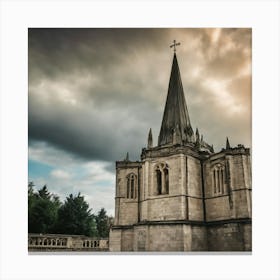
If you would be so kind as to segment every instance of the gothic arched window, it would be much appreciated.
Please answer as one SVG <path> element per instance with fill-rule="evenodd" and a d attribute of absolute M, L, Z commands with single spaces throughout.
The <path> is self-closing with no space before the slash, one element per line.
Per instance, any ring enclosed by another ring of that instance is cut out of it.
<path fill-rule="evenodd" d="M 214 195 L 219 194 L 217 195 L 226 193 L 225 192 L 224 186 L 225 182 L 225 170 L 223 165 L 219 164 L 218 164 L 213 168 L 212 175 L 212 179 L 213 193 L 216 194 Z"/>
<path fill-rule="evenodd" d="M 162 194 L 162 177 L 161 170 L 157 169 L 159 170 L 156 170 L 157 186 L 157 194 L 160 194 L 158 195 Z"/>
<path fill-rule="evenodd" d="M 167 168 L 167 167 L 162 171 L 164 172 L 165 186 L 166 194 L 169 194 L 169 172 Z"/>
<path fill-rule="evenodd" d="M 131 199 L 135 199 L 137 196 L 137 176 L 133 173 L 131 173 L 126 177 L 127 181 L 127 189 L 126 198 Z"/>
<path fill-rule="evenodd" d="M 156 185 L 156 194 L 158 195 L 165 194 L 169 194 L 169 169 L 167 164 L 165 163 L 161 163 L 157 165 L 156 165 L 155 169 Z"/>

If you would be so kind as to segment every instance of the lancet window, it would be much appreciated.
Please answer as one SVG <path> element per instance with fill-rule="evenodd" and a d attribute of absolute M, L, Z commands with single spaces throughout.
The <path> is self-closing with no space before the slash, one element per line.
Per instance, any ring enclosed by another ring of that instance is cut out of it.
<path fill-rule="evenodd" d="M 131 199 L 135 199 L 137 196 L 137 176 L 133 173 L 131 173 L 126 177 L 127 181 L 127 189 L 126 198 Z"/>
<path fill-rule="evenodd" d="M 169 168 L 167 164 L 165 163 L 161 163 L 157 165 L 156 165 L 155 169 L 156 185 L 156 194 L 159 195 L 165 194 L 169 194 Z"/>
<path fill-rule="evenodd" d="M 225 192 L 225 169 L 223 165 L 219 164 L 213 168 L 212 175 L 212 180 L 213 192 L 215 195 L 224 194 Z"/>

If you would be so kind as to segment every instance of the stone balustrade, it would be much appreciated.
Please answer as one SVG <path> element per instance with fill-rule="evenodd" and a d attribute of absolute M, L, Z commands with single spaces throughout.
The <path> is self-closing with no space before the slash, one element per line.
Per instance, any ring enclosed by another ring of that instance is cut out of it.
<path fill-rule="evenodd" d="M 109 239 L 100 239 L 93 237 L 89 237 L 82 235 L 75 235 L 53 234 L 34 234 L 30 233 L 32 234 L 28 234 L 28 250 L 31 251 L 109 251 Z"/>

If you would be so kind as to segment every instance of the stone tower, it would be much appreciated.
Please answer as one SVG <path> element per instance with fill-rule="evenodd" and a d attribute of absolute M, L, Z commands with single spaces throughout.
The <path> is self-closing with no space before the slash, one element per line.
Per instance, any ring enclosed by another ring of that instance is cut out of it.
<path fill-rule="evenodd" d="M 192 128 L 183 89 L 176 53 L 174 54 L 167 97 L 157 146 L 153 147 L 153 139 L 151 129 L 149 132 L 147 148 L 142 149 L 141 161 L 131 162 L 128 157 L 124 160 L 116 162 L 115 222 L 110 232 L 110 251 L 251 251 L 251 174 L 250 151 L 242 145 L 232 148 L 227 137 L 226 147 L 219 152 L 215 153 L 213 147 L 205 142 L 197 129 L 195 135 Z"/>

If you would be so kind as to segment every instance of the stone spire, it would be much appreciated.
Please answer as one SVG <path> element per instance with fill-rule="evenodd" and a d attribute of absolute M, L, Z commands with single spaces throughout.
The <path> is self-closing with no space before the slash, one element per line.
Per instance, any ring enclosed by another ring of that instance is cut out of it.
<path fill-rule="evenodd" d="M 195 136 L 196 134 L 195 140 L 196 138 L 195 144 L 197 148 L 200 148 L 200 135 L 197 127 L 196 129 L 196 131 Z"/>
<path fill-rule="evenodd" d="M 129 161 L 129 153 L 127 151 L 126 158 L 125 157 L 124 161 Z"/>
<path fill-rule="evenodd" d="M 197 127 L 196 130 L 196 143 L 199 143 L 200 141 L 200 137 L 199 132 Z"/>
<path fill-rule="evenodd" d="M 161 128 L 158 141 L 158 145 L 172 144 L 173 140 L 173 133 L 176 128 L 178 136 L 183 144 L 193 142 L 195 142 L 194 135 L 191 125 L 184 94 L 183 89 L 179 68 L 177 60 L 176 53 L 174 53 L 170 79 L 167 97 L 162 121 Z"/>
<path fill-rule="evenodd" d="M 230 144 L 227 136 L 226 143 L 226 149 L 230 149 L 230 147 L 231 149 Z"/>
<path fill-rule="evenodd" d="M 151 128 L 150 128 L 148 136 L 148 143 L 147 148 L 152 148 L 153 146 L 153 141 L 152 132 Z"/>

